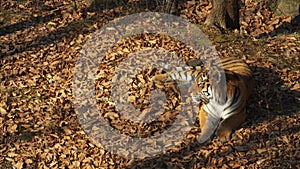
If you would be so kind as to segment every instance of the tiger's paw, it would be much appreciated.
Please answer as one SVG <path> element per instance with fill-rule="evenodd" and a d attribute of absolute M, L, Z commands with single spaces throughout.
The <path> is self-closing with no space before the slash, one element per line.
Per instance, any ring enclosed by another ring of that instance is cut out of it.
<path fill-rule="evenodd" d="M 231 134 L 231 130 L 223 129 L 219 129 L 216 134 L 217 139 L 221 141 L 222 142 L 226 142 L 230 140 Z"/>

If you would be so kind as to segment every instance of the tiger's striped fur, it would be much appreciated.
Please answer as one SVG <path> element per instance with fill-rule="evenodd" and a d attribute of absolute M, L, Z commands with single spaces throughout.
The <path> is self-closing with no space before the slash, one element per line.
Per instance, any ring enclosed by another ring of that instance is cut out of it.
<path fill-rule="evenodd" d="M 222 141 L 229 140 L 232 130 L 236 128 L 245 120 L 246 114 L 246 102 L 254 87 L 254 80 L 252 76 L 252 73 L 247 64 L 242 61 L 242 60 L 230 57 L 221 59 L 215 65 L 224 71 L 226 79 L 226 91 L 224 91 L 225 96 L 224 99 L 220 99 L 222 88 L 214 86 L 214 81 L 209 76 L 208 70 L 202 66 L 191 67 L 190 69 L 184 69 L 180 68 L 170 72 L 163 74 L 156 75 L 151 79 L 155 82 L 164 82 L 176 80 L 183 81 L 192 81 L 193 83 L 189 90 L 193 101 L 200 103 L 199 118 L 201 130 L 201 135 L 199 141 L 201 143 L 208 141 L 214 134 L 216 131 L 216 136 Z M 217 70 L 215 73 L 219 73 Z"/>

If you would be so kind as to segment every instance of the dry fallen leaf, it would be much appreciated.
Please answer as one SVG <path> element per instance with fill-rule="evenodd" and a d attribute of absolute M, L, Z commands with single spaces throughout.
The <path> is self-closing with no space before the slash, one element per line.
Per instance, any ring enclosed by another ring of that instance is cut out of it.
<path fill-rule="evenodd" d="M 0 114 L 3 116 L 7 114 L 7 112 L 4 108 L 0 107 Z"/>
<path fill-rule="evenodd" d="M 0 168 L 27 168 L 32 166 L 39 168 L 192 168 L 299 168 L 299 121 L 299 65 L 300 37 L 296 27 L 289 25 L 291 18 L 284 16 L 276 16 L 269 7 L 275 1 L 269 0 L 259 2 L 242 0 L 243 5 L 240 10 L 241 35 L 230 31 L 222 35 L 201 25 L 210 12 L 212 5 L 208 0 L 179 2 L 180 16 L 202 28 L 204 33 L 212 40 L 222 36 L 222 43 L 214 43 L 220 57 L 230 56 L 242 58 L 251 66 L 256 82 L 256 89 L 248 104 L 246 121 L 235 133 L 229 142 L 224 143 L 214 140 L 200 147 L 192 147 L 200 131 L 198 122 L 196 122 L 190 133 L 175 147 L 161 157 L 137 160 L 119 156 L 108 152 L 87 136 L 78 122 L 78 118 L 74 108 L 72 94 L 72 82 L 74 67 L 83 46 L 95 31 L 114 19 L 133 13 L 144 11 L 146 7 L 155 8 L 154 2 L 131 0 L 106 9 L 104 4 L 89 6 L 85 0 L 76 0 L 76 4 L 71 0 L 59 1 L 47 0 L 42 2 L 22 1 L 1 1 L 0 26 L 0 132 Z M 129 91 L 124 91 L 129 97 L 123 99 L 132 103 L 134 107 L 142 112 L 138 117 L 157 120 L 153 123 L 141 124 L 127 119 L 115 110 L 115 103 L 110 96 L 113 81 L 123 81 L 126 77 L 114 77 L 116 68 L 128 55 L 146 48 L 163 48 L 177 55 L 185 61 L 196 59 L 196 55 L 182 43 L 168 37 L 147 34 L 130 37 L 117 44 L 99 65 L 96 77 L 97 100 L 100 112 L 91 115 L 97 119 L 102 112 L 105 119 L 118 131 L 136 137 L 145 137 L 162 132 L 173 124 L 182 103 L 175 85 L 153 85 L 149 80 L 156 72 L 152 70 L 142 70 L 135 76 L 129 78 L 133 81 Z M 154 86 L 166 94 L 166 101 L 159 100 L 156 107 L 151 107 L 150 94 Z M 289 30 L 283 34 L 275 34 L 278 28 Z M 144 61 L 136 60 L 132 64 L 128 64 L 126 69 Z M 99 131 L 99 127 L 93 126 L 93 131 Z M 179 130 L 183 129 L 180 125 L 173 127 Z M 91 61 L 87 65 L 94 65 Z M 265 34 L 270 36 L 260 37 Z M 187 123 L 184 119 L 181 123 Z M 82 74 L 88 75 L 87 71 Z"/>

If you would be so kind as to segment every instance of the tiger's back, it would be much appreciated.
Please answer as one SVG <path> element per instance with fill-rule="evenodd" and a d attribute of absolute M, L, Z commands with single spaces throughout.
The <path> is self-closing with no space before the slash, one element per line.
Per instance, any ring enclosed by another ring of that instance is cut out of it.
<path fill-rule="evenodd" d="M 225 58 L 221 59 L 221 66 L 225 71 L 226 79 L 233 80 L 238 79 L 242 82 L 240 82 L 241 86 L 242 84 L 246 85 L 244 89 L 245 90 L 247 90 L 243 92 L 249 94 L 247 95 L 248 97 L 252 94 L 255 84 L 254 78 L 253 77 L 252 72 L 247 64 L 243 61 L 239 59 L 231 58 L 233 57 L 227 57 L 229 58 Z M 235 74 L 236 76 L 232 75 Z M 235 77 L 238 76 L 238 78 Z"/>

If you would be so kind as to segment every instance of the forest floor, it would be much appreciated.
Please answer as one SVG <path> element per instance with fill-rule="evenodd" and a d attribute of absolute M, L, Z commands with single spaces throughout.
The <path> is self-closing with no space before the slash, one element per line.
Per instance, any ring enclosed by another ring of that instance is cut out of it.
<path fill-rule="evenodd" d="M 160 156 L 149 157 L 144 159 L 134 159 L 117 155 L 105 150 L 94 141 L 84 132 L 74 109 L 72 91 L 75 64 L 84 45 L 94 32 L 116 18 L 139 12 L 151 11 L 153 4 L 131 1 L 127 3 L 111 4 L 107 3 L 104 7 L 98 4 L 94 4 L 90 1 L 76 1 L 75 6 L 72 0 L 60 1 L 53 0 L 45 1 L 14 1 L 8 0 L 0 3 L 0 136 L 0 168 L 156 168 L 300 168 L 300 86 L 299 82 L 300 70 L 300 39 L 299 24 L 293 22 L 290 17 L 278 16 L 274 13 L 275 1 L 267 0 L 258 2 L 254 0 L 244 2 L 240 10 L 241 20 L 241 29 L 227 32 L 223 34 L 216 30 L 205 27 L 203 23 L 211 8 L 211 4 L 204 0 L 198 1 L 188 1 L 180 3 L 180 16 L 197 25 L 208 37 L 212 41 L 221 57 L 235 56 L 244 60 L 250 65 L 255 78 L 256 84 L 255 90 L 249 101 L 247 118 L 240 128 L 235 131 L 230 141 L 223 143 L 215 139 L 202 146 L 193 143 L 194 134 L 199 132 L 199 125 L 195 123 L 193 130 L 179 145 Z M 116 65 L 131 52 L 138 49 L 144 45 L 133 46 L 129 44 L 144 44 L 165 45 L 164 49 L 173 50 L 178 44 L 168 38 L 149 35 L 141 35 L 125 41 L 116 45 L 112 53 L 106 55 L 108 63 L 101 63 L 96 89 L 100 91 L 97 96 L 104 96 L 109 95 L 112 85 L 111 81 Z M 126 123 L 111 107 L 109 100 L 97 100 L 98 106 L 105 110 L 103 114 L 116 128 L 120 127 L 125 132 L 135 129 L 135 125 L 130 126 L 130 122 Z M 142 89 L 127 99 L 138 107 L 141 102 L 137 97 L 150 91 Z M 137 76 L 137 83 L 148 83 L 146 76 Z M 186 62 L 195 57 L 183 52 L 182 56 Z M 183 50 L 179 43 L 179 49 L 174 50 Z"/>

